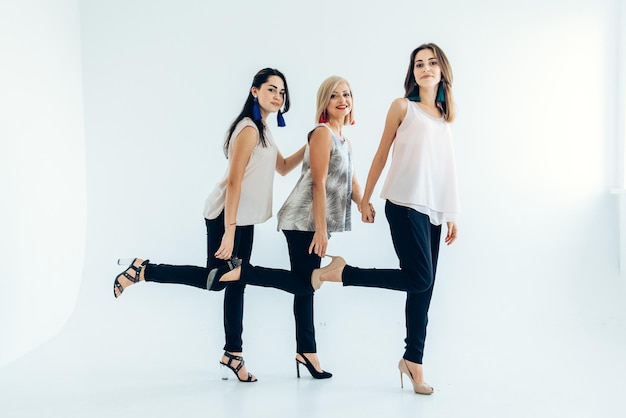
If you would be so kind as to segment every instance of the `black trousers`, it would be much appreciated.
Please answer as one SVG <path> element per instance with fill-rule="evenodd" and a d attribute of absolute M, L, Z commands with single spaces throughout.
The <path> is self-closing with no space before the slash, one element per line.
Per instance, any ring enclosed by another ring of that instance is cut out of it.
<path fill-rule="evenodd" d="M 314 291 L 311 284 L 311 275 L 309 272 L 308 276 L 301 276 L 295 271 L 256 266 L 243 262 L 240 280 L 248 285 L 252 285 L 279 289 L 295 295 L 311 295 Z M 231 286 L 234 282 L 230 282 L 227 286 Z"/>
<path fill-rule="evenodd" d="M 145 280 L 154 282 L 180 284 L 206 289 L 208 272 L 212 269 L 226 265 L 226 261 L 215 258 L 214 254 L 220 246 L 222 237 L 224 233 L 223 211 L 217 218 L 210 220 L 205 220 L 207 231 L 207 267 L 183 265 L 153 264 L 147 264 L 145 272 Z M 242 352 L 243 315 L 245 283 L 241 281 L 229 283 L 225 288 L 224 299 L 224 317 L 225 343 L 224 350 L 234 352 Z M 252 249 L 254 234 L 254 225 L 236 227 L 233 255 L 234 255 L 249 263 Z"/>
<path fill-rule="evenodd" d="M 314 232 L 302 231 L 288 231 L 283 231 L 287 241 L 290 259 L 291 271 L 301 282 L 303 287 L 305 282 L 310 287 L 310 278 L 313 270 L 320 267 L 321 262 L 321 258 L 313 253 L 309 254 L 308 249 L 313 238 Z M 298 353 L 317 353 L 316 344 L 314 322 L 314 295 L 312 292 L 307 294 L 294 295 L 294 300 L 293 309 L 295 322 L 296 340 L 296 349 Z"/>
<path fill-rule="evenodd" d="M 386 201 L 385 212 L 390 228 L 393 244 L 400 263 L 400 269 L 362 269 L 349 266 L 345 267 L 342 278 L 344 286 L 358 286 L 382 288 L 407 292 L 405 312 L 407 334 L 404 358 L 413 362 L 422 363 L 429 309 L 434 285 L 439 251 L 441 232 L 441 226 L 432 225 L 427 216 L 407 207 L 402 206 Z"/>

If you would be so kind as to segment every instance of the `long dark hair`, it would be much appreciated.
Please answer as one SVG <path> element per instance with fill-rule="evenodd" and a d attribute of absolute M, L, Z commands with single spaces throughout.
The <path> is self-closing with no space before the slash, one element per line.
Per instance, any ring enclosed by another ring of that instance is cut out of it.
<path fill-rule="evenodd" d="M 441 48 L 433 43 L 425 43 L 414 49 L 410 56 L 410 60 L 404 84 L 406 98 L 413 97 L 419 97 L 419 87 L 416 82 L 414 74 L 415 58 L 418 52 L 424 49 L 431 49 L 441 68 L 441 82 L 444 90 L 445 102 L 436 102 L 444 116 L 444 120 L 451 123 L 455 117 L 455 106 L 451 88 L 453 80 L 453 76 L 452 69 L 447 57 Z"/>
<path fill-rule="evenodd" d="M 228 159 L 228 150 L 232 135 L 238 123 L 246 117 L 249 117 L 257 126 L 259 133 L 261 145 L 265 148 L 267 145 L 264 133 L 264 123 L 260 120 L 255 120 L 253 114 L 254 98 L 250 90 L 248 96 L 242 110 L 229 127 L 228 134 L 226 137 L 224 145 L 224 153 Z M 253 79 L 250 89 L 253 87 L 260 88 L 262 84 L 266 83 L 270 76 L 277 76 L 281 78 L 284 84 L 284 90 L 285 88 L 283 109 L 278 112 L 285 113 L 290 109 L 290 98 L 286 78 L 279 70 L 270 68 L 265 68 L 256 73 Z"/>

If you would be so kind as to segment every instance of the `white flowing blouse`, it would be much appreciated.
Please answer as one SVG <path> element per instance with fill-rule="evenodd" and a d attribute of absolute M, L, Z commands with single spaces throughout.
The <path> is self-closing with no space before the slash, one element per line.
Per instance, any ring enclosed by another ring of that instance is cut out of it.
<path fill-rule="evenodd" d="M 381 197 L 399 205 L 412 208 L 428 216 L 432 225 L 440 225 L 447 221 L 456 221 L 460 210 L 454 150 L 450 125 L 442 118 L 434 118 L 420 109 L 417 103 L 407 100 L 407 112 L 396 133 L 393 148 L 391 165 L 381 192 Z"/>

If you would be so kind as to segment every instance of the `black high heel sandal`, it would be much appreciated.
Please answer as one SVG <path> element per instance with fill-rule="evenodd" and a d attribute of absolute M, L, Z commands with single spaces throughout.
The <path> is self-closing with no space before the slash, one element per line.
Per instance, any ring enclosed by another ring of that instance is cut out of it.
<path fill-rule="evenodd" d="M 222 372 L 222 380 L 228 380 L 228 374 L 225 368 L 231 369 L 239 381 L 244 382 L 257 382 L 259 379 L 254 378 L 252 374 L 248 372 L 247 379 L 243 380 L 239 377 L 238 373 L 245 363 L 243 357 L 233 355 L 225 351 L 223 355 L 229 359 L 227 363 L 220 361 Z M 233 361 L 239 361 L 239 364 L 235 367 L 231 366 Z"/>
<path fill-rule="evenodd" d="M 297 377 L 300 378 L 300 372 L 299 368 L 300 364 L 304 365 L 314 379 L 326 379 L 332 377 L 332 373 L 328 372 L 322 370 L 322 372 L 317 371 L 313 365 L 307 358 L 303 353 L 298 353 L 305 361 L 303 362 L 296 358 L 297 373 Z"/>
<path fill-rule="evenodd" d="M 227 286 L 229 282 L 220 282 L 219 279 L 225 274 L 229 271 L 231 271 L 241 266 L 243 261 L 239 258 L 234 256 L 226 261 L 226 266 L 215 268 L 210 271 L 207 277 L 207 284 L 206 286 L 207 290 L 216 291 L 221 291 Z"/>
<path fill-rule="evenodd" d="M 121 273 L 116 276 L 114 283 L 114 297 L 117 298 L 123 293 L 124 287 L 119 283 L 119 278 L 123 276 L 134 284 L 140 281 L 140 274 L 142 270 L 149 262 L 149 260 L 143 261 L 139 266 L 135 266 L 134 263 L 137 259 L 136 257 L 125 270 Z M 134 277 L 126 272 L 130 269 L 134 270 Z M 119 292 L 119 295 L 115 293 L 116 288 Z"/>

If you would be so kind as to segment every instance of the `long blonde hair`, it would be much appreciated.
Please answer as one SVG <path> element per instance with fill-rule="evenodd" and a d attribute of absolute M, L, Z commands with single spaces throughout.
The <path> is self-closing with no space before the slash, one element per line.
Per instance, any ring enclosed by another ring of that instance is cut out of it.
<path fill-rule="evenodd" d="M 346 83 L 350 91 L 350 94 L 352 98 L 352 104 L 350 113 L 344 117 L 343 125 L 349 125 L 353 123 L 353 112 L 354 100 L 350 84 L 344 78 L 337 76 L 331 76 L 324 80 L 318 89 L 317 96 L 317 108 L 315 116 L 315 123 L 319 122 L 323 114 L 326 119 L 326 109 L 330 101 L 331 95 L 338 85 L 342 83 Z"/>

